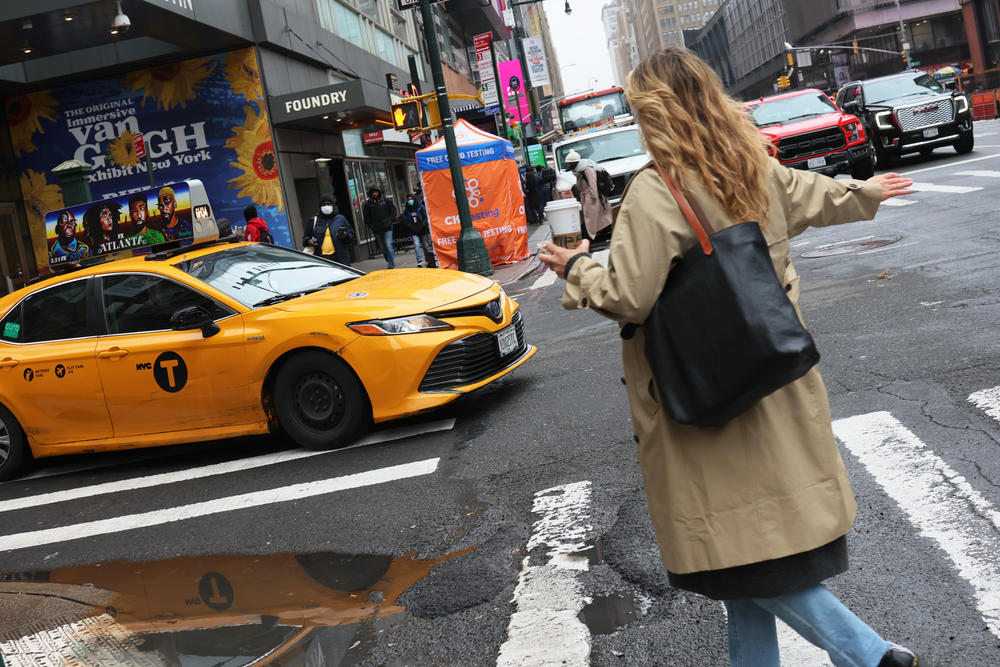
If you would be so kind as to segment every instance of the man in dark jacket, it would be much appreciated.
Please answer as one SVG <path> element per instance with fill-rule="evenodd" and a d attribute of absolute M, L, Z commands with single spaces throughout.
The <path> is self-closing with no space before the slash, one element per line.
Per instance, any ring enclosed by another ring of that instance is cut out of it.
<path fill-rule="evenodd" d="M 524 195 L 526 207 L 526 216 L 528 224 L 537 224 L 542 221 L 538 218 L 538 179 L 532 165 L 530 163 L 526 168 L 524 179 Z"/>
<path fill-rule="evenodd" d="M 313 249 L 313 254 L 347 265 L 351 264 L 350 246 L 354 244 L 355 238 L 353 228 L 347 218 L 338 212 L 335 198 L 331 195 L 323 195 L 319 202 L 319 213 L 305 225 L 304 246 Z"/>
<path fill-rule="evenodd" d="M 381 189 L 373 184 L 368 191 L 368 197 L 362 210 L 365 223 L 373 233 L 387 263 L 387 269 L 394 269 L 393 225 L 397 216 L 397 211 L 391 199 L 383 197 Z"/>
<path fill-rule="evenodd" d="M 418 268 L 428 266 L 436 269 L 436 261 L 431 239 L 428 216 L 424 206 L 416 200 L 416 194 L 409 197 L 402 213 L 403 222 L 413 239 Z M 423 261 L 426 256 L 426 265 Z"/>

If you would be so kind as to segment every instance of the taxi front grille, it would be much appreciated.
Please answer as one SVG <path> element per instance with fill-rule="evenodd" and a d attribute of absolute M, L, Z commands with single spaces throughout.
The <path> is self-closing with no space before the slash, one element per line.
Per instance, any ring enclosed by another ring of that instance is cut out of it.
<path fill-rule="evenodd" d="M 813 132 L 786 137 L 779 140 L 777 146 L 781 161 L 788 161 L 826 153 L 844 148 L 846 144 L 846 139 L 843 131 L 838 126 Z"/>
<path fill-rule="evenodd" d="M 520 311 L 513 314 L 512 323 L 515 328 L 517 340 L 517 347 L 505 356 L 501 358 L 495 334 L 489 333 L 479 333 L 468 336 L 448 344 L 437 355 L 424 377 L 419 387 L 420 392 L 442 391 L 471 384 L 485 379 L 499 372 L 524 354 L 527 348 Z"/>

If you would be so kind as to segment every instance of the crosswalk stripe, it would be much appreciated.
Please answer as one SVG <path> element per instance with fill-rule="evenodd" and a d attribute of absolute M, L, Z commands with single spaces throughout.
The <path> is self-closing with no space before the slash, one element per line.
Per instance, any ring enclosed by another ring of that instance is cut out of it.
<path fill-rule="evenodd" d="M 982 177 L 987 178 L 1000 178 L 1000 171 L 992 170 L 972 170 L 968 171 L 957 172 L 951 175 L 960 176 Z"/>
<path fill-rule="evenodd" d="M 976 605 L 991 633 L 1000 638 L 1000 566 L 995 559 L 1000 550 L 1000 541 L 996 536 L 1000 528 L 1000 512 L 970 485 L 965 478 L 927 448 L 919 439 L 888 412 L 875 412 L 834 421 L 834 432 L 907 516 L 922 536 L 932 539 L 948 557 L 961 575 L 972 587 Z"/>
<path fill-rule="evenodd" d="M 969 401 L 985 412 L 995 420 L 1000 421 L 1000 386 L 975 392 L 969 396 Z"/>
<path fill-rule="evenodd" d="M 914 174 L 935 170 L 947 168 L 953 168 L 962 165 L 1000 157 L 1000 153 L 963 160 L 956 162 L 949 162 L 944 164 L 912 170 L 899 173 L 904 176 L 911 176 Z"/>
<path fill-rule="evenodd" d="M 919 192 L 935 192 L 961 194 L 982 190 L 984 187 L 976 186 L 966 186 L 942 185 L 931 183 L 915 182 L 907 188 Z"/>
<path fill-rule="evenodd" d="M 297 449 L 241 459 L 189 469 L 94 485 L 72 488 L 61 491 L 0 501 L 0 513 L 118 492 L 134 490 L 235 472 L 327 454 L 332 452 Z M 346 449 L 399 439 L 454 428 L 455 418 L 404 426 L 371 433 Z"/>
<path fill-rule="evenodd" d="M 591 633 L 578 616 L 585 603 L 577 573 L 589 569 L 588 559 L 578 553 L 588 548 L 586 541 L 592 528 L 590 522 L 591 482 L 582 481 L 536 492 L 532 510 L 539 518 L 532 526 L 533 533 L 527 545 L 527 552 L 545 547 L 544 563 L 532 565 L 530 555 L 525 556 L 513 597 L 516 608 L 510 619 L 507 639 L 501 647 L 497 660 L 498 667 L 529 667 L 550 665 L 581 666 L 589 664 Z"/>
<path fill-rule="evenodd" d="M 290 501 L 403 479 L 430 474 L 437 469 L 439 458 L 434 458 L 318 481 L 303 483 L 170 508 L 24 533 L 0 536 L 0 552 L 9 551 L 159 525 L 208 515 Z"/>
<path fill-rule="evenodd" d="M 906 199 L 899 197 L 893 197 L 893 198 L 886 200 L 881 203 L 882 206 L 898 207 L 910 205 L 918 203 L 918 201 L 914 200 Z"/>

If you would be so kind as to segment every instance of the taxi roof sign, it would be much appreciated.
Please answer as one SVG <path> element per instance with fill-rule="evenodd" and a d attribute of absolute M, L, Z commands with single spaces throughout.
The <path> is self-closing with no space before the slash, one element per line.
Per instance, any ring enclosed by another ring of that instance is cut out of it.
<path fill-rule="evenodd" d="M 87 264 L 98 259 L 145 254 L 159 248 L 200 243 L 216 240 L 220 234 L 204 186 L 200 180 L 188 180 L 105 199 L 57 209 L 46 214 L 45 225 L 50 269 L 66 265 Z"/>

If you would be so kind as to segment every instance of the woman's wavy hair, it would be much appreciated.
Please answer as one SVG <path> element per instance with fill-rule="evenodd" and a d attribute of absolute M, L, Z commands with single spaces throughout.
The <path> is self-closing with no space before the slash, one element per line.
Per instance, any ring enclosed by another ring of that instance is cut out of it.
<path fill-rule="evenodd" d="M 644 60 L 627 76 L 627 97 L 643 133 L 643 137 L 655 164 L 664 171 L 679 185 L 684 183 L 686 174 L 696 174 L 709 192 L 736 221 L 757 221 L 764 226 L 770 205 L 766 177 L 770 159 L 763 139 L 741 104 L 727 95 L 716 73 L 692 51 L 668 46 Z"/>

